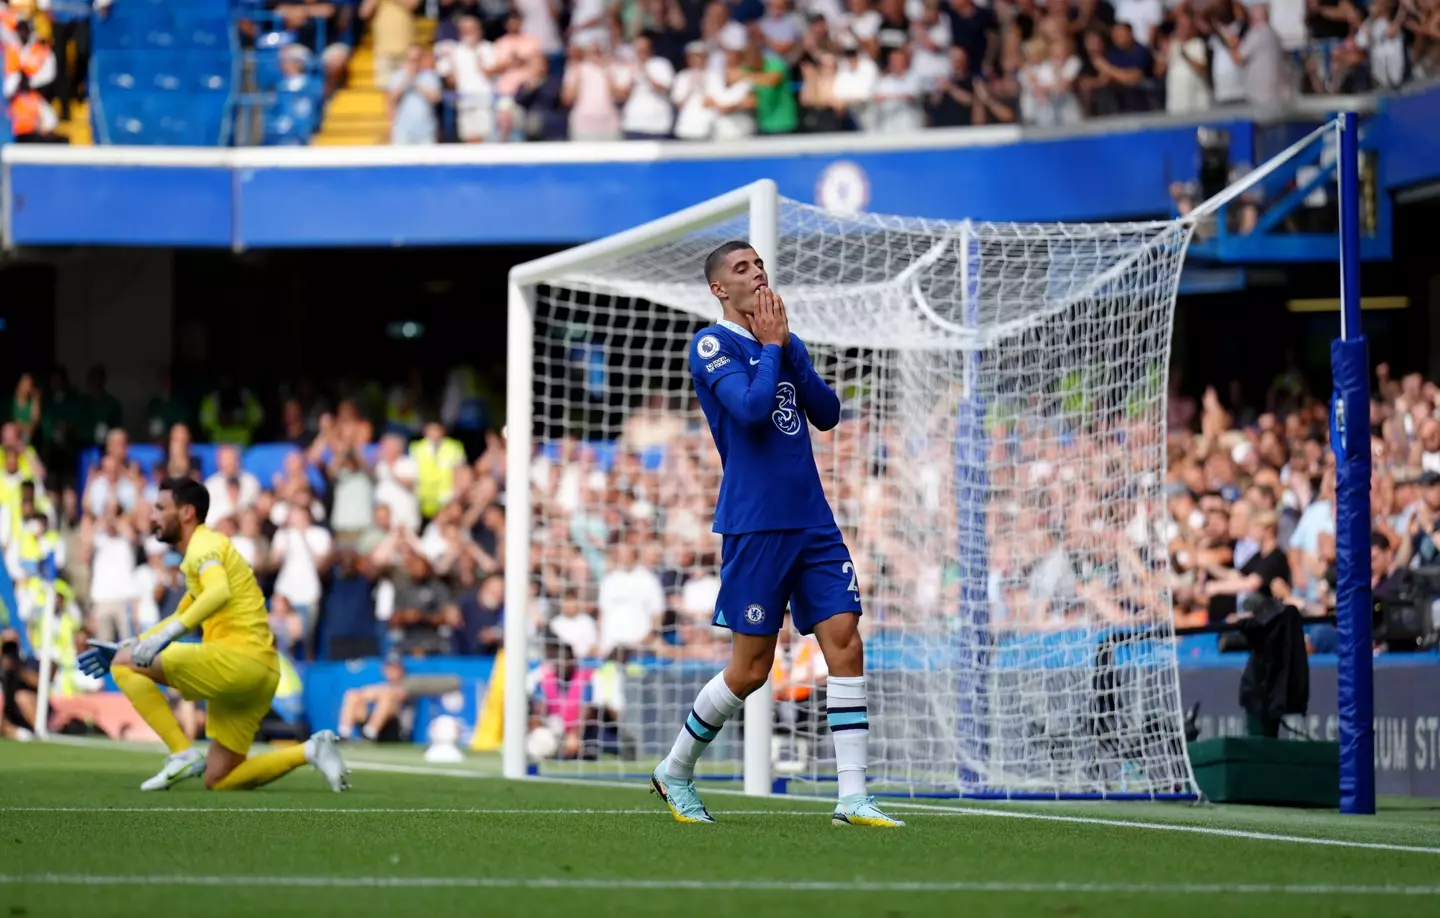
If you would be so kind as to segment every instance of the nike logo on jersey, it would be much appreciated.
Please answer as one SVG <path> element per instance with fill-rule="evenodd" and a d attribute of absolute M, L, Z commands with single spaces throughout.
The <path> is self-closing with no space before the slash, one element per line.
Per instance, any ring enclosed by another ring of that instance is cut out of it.
<path fill-rule="evenodd" d="M 759 358 L 749 358 L 749 362 L 751 366 L 757 365 L 761 362 Z"/>

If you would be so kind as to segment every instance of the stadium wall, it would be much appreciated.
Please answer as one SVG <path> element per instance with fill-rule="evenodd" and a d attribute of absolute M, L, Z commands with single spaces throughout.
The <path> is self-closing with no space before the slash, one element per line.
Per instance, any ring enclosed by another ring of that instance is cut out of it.
<path fill-rule="evenodd" d="M 783 195 L 841 211 L 858 209 L 939 218 L 1002 220 L 1102 220 L 1160 216 L 1171 212 L 1170 184 L 1197 177 L 1197 126 L 1220 127 L 1229 132 L 1232 162 L 1252 162 L 1256 150 L 1254 114 L 1241 111 L 1212 122 L 1146 118 L 1056 132 L 1032 132 L 1009 126 L 937 131 L 901 138 L 858 136 L 761 140 L 740 145 L 649 143 L 407 148 L 283 149 L 48 148 L 7 146 L 0 161 L 0 213 L 6 246 L 88 245 L 231 248 L 422 245 L 569 244 L 608 235 L 767 176 L 776 180 Z"/>
<path fill-rule="evenodd" d="M 1440 797 L 1440 695 L 1435 692 L 1437 669 L 1433 655 L 1420 658 L 1378 660 L 1374 675 L 1374 707 L 1376 788 L 1379 794 Z M 1186 708 L 1199 702 L 1201 738 L 1245 734 L 1246 717 L 1238 702 L 1241 666 L 1226 659 L 1206 665 L 1189 664 L 1181 669 L 1182 698 Z M 1309 710 L 1305 729 L 1314 739 L 1333 742 L 1339 738 L 1336 665 L 1316 660 L 1311 669 Z"/>

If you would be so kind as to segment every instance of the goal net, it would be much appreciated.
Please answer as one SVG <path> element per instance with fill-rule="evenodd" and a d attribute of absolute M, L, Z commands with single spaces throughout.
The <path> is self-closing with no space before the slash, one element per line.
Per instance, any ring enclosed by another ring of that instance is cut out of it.
<path fill-rule="evenodd" d="M 515 269 L 511 293 L 507 571 L 506 621 L 506 773 L 641 779 L 666 754 L 697 692 L 728 659 L 728 635 L 712 626 L 721 538 L 709 531 L 722 470 L 688 373 L 687 344 L 721 312 L 702 278 L 704 257 L 724 240 L 751 239 L 818 371 L 842 396 L 842 421 L 830 432 L 810 431 L 822 481 L 853 558 L 863 603 L 870 715 L 870 780 L 878 793 L 1019 797 L 1189 797 L 1195 789 L 1185 752 L 1164 538 L 1165 396 L 1173 306 L 1191 226 L 1177 222 L 1088 225 L 949 222 L 875 215 L 843 217 L 775 196 L 773 183 L 761 183 L 658 222 Z M 785 636 L 770 683 L 709 747 L 696 775 L 767 791 L 778 777 L 793 791 L 833 792 L 834 754 L 824 722 L 824 665 L 813 639 Z"/>

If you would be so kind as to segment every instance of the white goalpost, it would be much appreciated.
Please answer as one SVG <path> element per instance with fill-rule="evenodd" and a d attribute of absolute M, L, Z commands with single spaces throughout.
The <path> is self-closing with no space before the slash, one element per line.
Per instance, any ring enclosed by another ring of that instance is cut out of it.
<path fill-rule="evenodd" d="M 1194 799 L 1195 787 L 1185 749 L 1164 540 L 1165 396 L 1174 300 L 1193 221 L 1072 225 L 958 222 L 875 215 L 844 217 L 779 197 L 773 182 L 763 181 L 632 230 L 517 267 L 509 279 L 504 774 L 642 780 L 667 751 L 699 687 L 724 665 L 729 645 L 709 624 L 721 541 L 709 530 L 720 477 L 719 460 L 694 398 L 685 355 L 692 333 L 720 316 L 702 276 L 704 256 L 724 240 L 747 238 L 761 254 L 819 373 L 842 395 L 840 426 L 811 434 L 823 483 L 854 560 L 865 612 L 872 786 L 877 794 L 1018 798 Z M 783 643 L 781 668 L 701 758 L 696 779 L 743 783 L 746 793 L 833 792 L 833 754 L 824 725 L 824 672 L 808 668 L 813 649 L 798 637 Z"/>

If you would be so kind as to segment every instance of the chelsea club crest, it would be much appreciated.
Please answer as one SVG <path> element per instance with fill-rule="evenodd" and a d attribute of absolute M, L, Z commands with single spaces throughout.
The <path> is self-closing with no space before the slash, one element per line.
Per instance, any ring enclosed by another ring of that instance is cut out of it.
<path fill-rule="evenodd" d="M 827 212 L 840 217 L 853 217 L 863 212 L 870 202 L 870 185 L 865 170 L 853 161 L 837 160 L 825 168 L 818 179 L 815 190 L 816 203 Z"/>
<path fill-rule="evenodd" d="M 745 616 L 747 621 L 751 624 L 759 624 L 765 620 L 765 611 L 763 607 L 758 604 L 750 604 L 745 610 Z"/>

